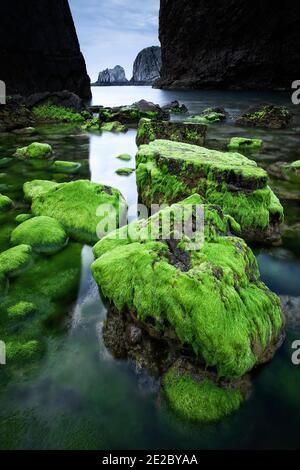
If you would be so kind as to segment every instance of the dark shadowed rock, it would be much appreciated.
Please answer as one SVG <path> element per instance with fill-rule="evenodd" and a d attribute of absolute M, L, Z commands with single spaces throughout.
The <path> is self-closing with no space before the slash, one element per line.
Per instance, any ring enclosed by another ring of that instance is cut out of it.
<path fill-rule="evenodd" d="M 136 140 L 138 146 L 152 142 L 158 139 L 163 139 L 168 140 L 203 146 L 205 139 L 207 130 L 207 126 L 200 124 L 186 123 L 180 122 L 158 121 L 147 119 L 140 119 Z"/>
<path fill-rule="evenodd" d="M 33 116 L 29 110 L 25 106 L 20 104 L 14 100 L 9 100 L 7 105 L 0 105 L 0 132 L 7 132 L 32 126 L 34 122 Z"/>
<path fill-rule="evenodd" d="M 241 116 L 236 120 L 236 125 L 244 127 L 258 127 L 270 129 L 283 129 L 287 128 L 290 124 L 292 120 L 292 115 L 286 107 L 267 104 L 259 104 L 251 107 Z"/>
<path fill-rule="evenodd" d="M 134 63 L 133 70 L 133 76 L 131 80 L 132 84 L 144 85 L 151 84 L 160 77 L 161 61 L 161 48 L 153 46 L 148 48 L 143 49 L 138 55 Z"/>
<path fill-rule="evenodd" d="M 94 83 L 93 86 L 111 86 L 128 85 L 128 80 L 127 80 L 124 68 L 119 65 L 118 65 L 111 69 L 105 69 L 104 71 L 100 72 L 98 78 L 97 82 Z"/>
<path fill-rule="evenodd" d="M 0 33 L 0 45 L 1 80 L 5 81 L 8 95 L 18 94 L 29 95 L 36 92 L 70 90 L 83 98 L 91 98 L 90 81 L 88 76 L 84 59 L 81 53 L 68 1 L 64 0 L 58 0 L 54 2 L 46 0 L 24 2 L 17 0 L 1 3 L 1 17 L 6 20 L 2 22 Z"/>
<path fill-rule="evenodd" d="M 300 27 L 300 3 L 293 0 L 282 2 L 275 7 L 272 0 L 255 0 L 251 2 L 247 0 L 216 0 L 212 2 L 208 0 L 190 0 L 184 2 L 180 0 L 160 0 L 160 38 L 162 49 L 162 62 L 161 77 L 156 86 L 164 88 L 216 88 L 239 89 L 291 89 L 291 84 L 299 75 L 300 51 L 300 37 L 298 32 Z"/>
<path fill-rule="evenodd" d="M 46 92 L 36 93 L 31 95 L 27 97 L 21 98 L 21 103 L 25 105 L 27 108 L 31 109 L 37 106 L 41 106 L 47 104 L 49 104 L 74 110 L 76 112 L 80 112 L 86 109 L 83 99 L 74 93 L 64 90 L 65 91 L 53 92 Z"/>

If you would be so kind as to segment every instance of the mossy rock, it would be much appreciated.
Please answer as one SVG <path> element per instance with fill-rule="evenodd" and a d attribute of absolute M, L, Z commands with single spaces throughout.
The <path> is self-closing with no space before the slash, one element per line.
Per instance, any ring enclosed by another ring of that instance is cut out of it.
<path fill-rule="evenodd" d="M 63 161 L 55 161 L 51 167 L 51 171 L 55 173 L 75 174 L 79 171 L 81 167 L 81 163 L 77 162 Z"/>
<path fill-rule="evenodd" d="M 147 101 L 142 100 L 129 106 L 125 106 L 110 108 L 108 107 L 104 108 L 100 108 L 99 113 L 99 117 L 100 123 L 106 123 L 110 122 L 117 121 L 123 124 L 130 125 L 135 125 L 139 123 L 140 119 L 144 118 L 154 120 L 158 120 L 169 119 L 170 116 L 168 111 L 165 111 L 157 105 Z"/>
<path fill-rule="evenodd" d="M 257 151 L 261 149 L 263 145 L 263 141 L 260 139 L 250 139 L 238 137 L 235 137 L 230 140 L 230 142 L 228 146 L 229 151 L 238 151 L 253 152 Z"/>
<path fill-rule="evenodd" d="M 281 168 L 284 178 L 293 183 L 298 184 L 300 183 L 300 160 L 299 160 L 289 164 L 283 164 Z"/>
<path fill-rule="evenodd" d="M 116 174 L 120 176 L 131 176 L 135 171 L 135 169 L 129 168 L 121 168 L 116 170 Z"/>
<path fill-rule="evenodd" d="M 131 155 L 127 154 L 122 154 L 116 157 L 116 158 L 122 161 L 131 161 L 132 158 Z"/>
<path fill-rule="evenodd" d="M 8 365 L 19 363 L 20 364 L 34 360 L 41 356 L 43 351 L 43 347 L 41 343 L 36 340 L 25 342 L 10 342 L 6 343 L 6 360 Z"/>
<path fill-rule="evenodd" d="M 230 236 L 234 219 L 225 216 L 217 206 L 204 205 L 204 231 L 198 230 L 190 236 L 186 233 L 178 235 L 176 227 L 183 223 L 184 209 L 193 213 L 185 222 L 189 228 L 194 224 L 194 207 L 202 207 L 201 196 L 196 195 L 158 213 L 147 221 L 143 220 L 122 228 L 97 243 L 94 248 L 95 261 L 92 266 L 92 273 L 103 294 L 121 313 L 128 312 L 153 336 L 170 341 L 171 338 L 183 348 L 189 348 L 208 367 L 215 367 L 220 377 L 241 377 L 257 365 L 267 361 L 272 357 L 281 338 L 283 323 L 283 318 L 279 298 L 270 292 L 261 281 L 255 256 L 242 239 Z M 162 220 L 175 221 L 167 227 L 160 224 Z"/>
<path fill-rule="evenodd" d="M 20 148 L 15 152 L 14 156 L 20 159 L 42 159 L 42 160 L 51 158 L 53 156 L 53 152 L 52 147 L 48 144 L 35 142 L 26 147 Z"/>
<path fill-rule="evenodd" d="M 33 198 L 41 195 L 48 192 L 49 190 L 54 189 L 58 187 L 58 183 L 52 181 L 42 180 L 34 180 L 24 184 L 23 188 L 25 200 L 29 202 L 33 200 Z"/>
<path fill-rule="evenodd" d="M 104 219 L 108 220 L 108 225 L 112 224 L 117 227 L 127 208 L 126 202 L 121 194 L 117 189 L 90 182 L 87 180 L 79 180 L 74 182 L 57 184 L 51 187 L 51 183 L 48 191 L 44 191 L 45 186 L 41 185 L 39 181 L 36 182 L 38 190 L 36 193 L 34 186 L 34 181 L 29 187 L 28 183 L 23 187 L 27 192 L 27 197 L 32 197 L 32 213 L 36 216 L 47 216 L 56 219 L 64 228 L 67 234 L 75 240 L 83 243 L 92 244 L 99 240 L 105 234 L 98 230 L 98 226 Z M 111 215 L 107 217 L 100 210 L 106 206 L 110 206 Z M 113 208 L 117 212 L 113 215 Z"/>
<path fill-rule="evenodd" d="M 229 416 L 238 410 L 245 399 L 243 387 L 243 383 L 219 383 L 213 377 L 206 373 L 193 373 L 186 371 L 175 365 L 164 375 L 162 383 L 164 394 L 170 406 L 178 415 L 187 420 L 192 421 L 206 423 L 216 422 Z"/>
<path fill-rule="evenodd" d="M 292 120 L 292 116 L 290 112 L 286 107 L 282 106 L 278 106 L 266 104 L 251 107 L 241 116 L 237 119 L 236 124 L 243 127 L 258 127 L 270 129 L 284 129 L 290 126 Z"/>
<path fill-rule="evenodd" d="M 36 313 L 37 309 L 36 305 L 30 302 L 27 302 L 21 301 L 7 309 L 8 317 L 9 319 L 14 320 L 22 320 L 26 319 L 35 313 Z"/>
<path fill-rule="evenodd" d="M 99 119 L 97 118 L 93 118 L 84 123 L 81 127 L 81 129 L 87 131 L 91 132 L 95 132 L 100 131 L 100 126 Z"/>
<path fill-rule="evenodd" d="M 12 245 L 21 245 L 23 244 L 31 246 L 35 252 L 50 255 L 54 254 L 66 247 L 68 240 L 66 232 L 58 221 L 52 218 L 45 216 L 40 217 L 35 217 L 22 223 L 12 232 L 11 239 Z"/>
<path fill-rule="evenodd" d="M 13 205 L 13 201 L 8 197 L 4 195 L 0 194 L 0 213 L 6 212 L 10 210 L 11 209 Z"/>
<path fill-rule="evenodd" d="M 9 249 L 1 253 L 0 254 L 0 275 L 3 275 L 11 277 L 18 276 L 27 269 L 30 265 L 32 261 L 32 248 L 27 245 L 21 245 Z"/>
<path fill-rule="evenodd" d="M 26 221 L 31 219 L 32 217 L 33 219 L 33 215 L 31 214 L 20 214 L 16 217 L 15 221 L 19 224 L 21 224 Z"/>
<path fill-rule="evenodd" d="M 100 130 L 104 132 L 109 132 L 124 133 L 128 131 L 128 127 L 125 125 L 117 121 L 112 121 L 114 122 L 108 122 L 104 124 L 102 124 Z"/>
<path fill-rule="evenodd" d="M 246 240 L 273 244 L 281 239 L 280 226 L 283 220 L 283 208 L 278 199 L 268 185 L 268 175 L 266 171 L 258 167 L 255 162 L 238 153 L 226 153 L 191 145 L 162 140 L 158 140 L 141 147 L 136 157 L 137 167 L 137 182 L 139 194 L 142 202 L 148 207 L 154 204 L 169 204 L 180 200 L 194 193 L 200 194 L 207 202 L 221 206 L 224 212 L 230 215 L 241 225 L 242 235 Z"/>
<path fill-rule="evenodd" d="M 199 115 L 193 116 L 188 119 L 187 122 L 202 124 L 208 125 L 211 124 L 218 123 L 222 121 L 226 120 L 226 111 L 222 108 L 207 108 Z"/>
<path fill-rule="evenodd" d="M 207 130 L 207 126 L 200 124 L 178 122 L 160 121 L 155 121 L 147 119 L 142 119 L 139 123 L 136 142 L 138 146 L 151 143 L 156 140 L 169 140 L 203 146 L 205 139 Z"/>
<path fill-rule="evenodd" d="M 72 123 L 79 124 L 84 122 L 91 114 L 80 113 L 76 112 L 71 109 L 64 107 L 46 103 L 41 105 L 37 106 L 32 109 L 32 112 L 36 120 L 43 122 L 53 122 Z"/>

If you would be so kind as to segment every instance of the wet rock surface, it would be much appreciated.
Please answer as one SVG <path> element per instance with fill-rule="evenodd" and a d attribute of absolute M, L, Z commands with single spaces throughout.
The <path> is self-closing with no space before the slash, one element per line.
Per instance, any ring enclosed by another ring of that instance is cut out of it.
<path fill-rule="evenodd" d="M 133 67 L 133 76 L 130 82 L 133 85 L 150 85 L 156 80 L 160 77 L 161 61 L 161 48 L 156 46 L 146 48 L 141 51 L 136 58 Z"/>
<path fill-rule="evenodd" d="M 206 125 L 180 122 L 158 121 L 152 121 L 149 119 L 142 119 L 139 123 L 138 131 L 136 139 L 136 142 L 138 146 L 151 143 L 155 140 L 161 139 L 186 143 L 202 146 L 204 145 L 207 129 Z"/>

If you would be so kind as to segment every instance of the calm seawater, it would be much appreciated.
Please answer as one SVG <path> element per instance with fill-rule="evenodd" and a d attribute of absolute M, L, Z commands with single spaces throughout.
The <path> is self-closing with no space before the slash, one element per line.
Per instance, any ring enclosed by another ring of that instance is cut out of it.
<path fill-rule="evenodd" d="M 300 337 L 300 331 L 288 329 L 285 343 L 272 362 L 255 375 L 252 395 L 238 413 L 220 423 L 212 425 L 191 424 L 182 421 L 162 402 L 158 400 L 158 384 L 146 374 L 137 374 L 132 363 L 115 360 L 106 349 L 102 339 L 102 328 L 107 312 L 90 273 L 90 265 L 93 260 L 91 248 L 84 246 L 81 255 L 81 279 L 76 301 L 66 309 L 67 327 L 58 333 L 47 335 L 48 353 L 33 367 L 17 373 L 8 383 L 0 378 L 0 449 L 214 449 L 265 448 L 299 448 L 300 400 L 300 369 L 291 364 L 291 343 Z M 186 104 L 193 114 L 211 106 L 224 106 L 230 115 L 230 123 L 211 126 L 208 135 L 209 144 L 222 148 L 231 136 L 262 137 L 266 143 L 264 152 L 256 158 L 262 164 L 278 161 L 291 161 L 300 159 L 299 133 L 290 130 L 273 132 L 235 128 L 232 121 L 252 103 L 267 102 L 289 105 L 296 115 L 295 127 L 300 127 L 300 109 L 291 105 L 289 95 L 281 93 L 265 94 L 240 92 L 162 91 L 144 87 L 116 87 L 112 88 L 93 88 L 93 104 L 116 106 L 130 104 L 141 99 L 146 99 L 163 105 L 175 99 Z M 83 133 L 77 129 L 57 126 L 39 128 L 39 137 L 0 135 L 0 158 L 11 155 L 16 148 L 37 140 L 48 142 L 53 146 L 59 160 L 88 162 L 87 172 L 92 181 L 118 187 L 130 205 L 137 203 L 135 173 L 130 178 L 117 176 L 114 171 L 124 164 L 115 158 L 121 153 L 136 154 L 135 129 L 120 135 L 108 133 L 97 135 Z M 300 296 L 300 239 L 292 244 L 286 243 L 279 249 L 256 250 L 263 279 L 279 295 Z M 42 169 L 24 168 L 22 163 L 17 162 L 0 174 L 0 191 L 12 196 L 15 201 L 22 200 L 22 184 L 28 180 L 50 178 Z M 299 205 L 290 202 L 286 205 L 287 223 L 299 222 Z M 6 249 L 6 239 L 3 233 L 14 226 L 13 221 L 2 219 L 0 229 L 0 249 Z M 127 165 L 135 167 L 134 159 Z"/>

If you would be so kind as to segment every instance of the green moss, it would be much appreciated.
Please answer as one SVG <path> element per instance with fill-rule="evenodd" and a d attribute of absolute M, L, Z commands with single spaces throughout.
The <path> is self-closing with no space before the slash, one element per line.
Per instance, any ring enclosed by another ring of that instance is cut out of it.
<path fill-rule="evenodd" d="M 37 120 L 44 121 L 64 122 L 71 123 L 80 123 L 84 122 L 88 115 L 82 113 L 78 113 L 70 109 L 50 104 L 44 104 L 46 105 L 41 105 L 33 108 L 32 112 L 34 116 Z"/>
<path fill-rule="evenodd" d="M 53 151 L 50 145 L 48 144 L 34 142 L 28 146 L 23 148 L 18 148 L 14 155 L 14 156 L 21 159 L 48 159 L 52 157 L 53 153 Z"/>
<path fill-rule="evenodd" d="M 242 376 L 267 357 L 272 346 L 280 336 L 282 325 L 282 317 L 279 299 L 267 289 L 260 279 L 256 260 L 252 252 L 243 240 L 224 234 L 220 228 L 226 229 L 226 220 L 219 208 L 208 206 L 206 209 L 207 226 L 204 232 L 205 241 L 201 243 L 201 233 L 196 233 L 191 239 L 186 235 L 181 239 L 175 251 L 160 239 L 176 238 L 172 226 L 169 233 L 149 238 L 149 230 L 157 230 L 157 220 L 163 220 L 171 212 L 174 221 L 182 216 L 182 206 L 177 204 L 156 215 L 154 223 L 142 221 L 124 228 L 100 241 L 94 248 L 94 254 L 98 259 L 92 264 L 92 272 L 105 297 L 121 312 L 128 311 L 135 314 L 138 320 L 155 328 L 158 333 L 164 335 L 164 325 L 169 325 L 175 332 L 182 345 L 189 345 L 197 356 L 201 358 L 208 367 L 216 367 L 219 375 L 230 378 Z M 186 259 L 185 269 L 181 268 L 182 262 L 176 263 L 178 247 L 180 259 Z M 195 204 L 199 196 L 194 195 L 191 199 L 187 200 L 184 204 Z M 200 241 L 200 246 L 198 250 L 190 252 L 189 247 Z M 211 217 L 207 217 L 209 211 L 216 211 Z M 231 224 L 231 220 L 227 219 L 227 225 Z"/>
<path fill-rule="evenodd" d="M 36 197 L 46 193 L 50 190 L 58 187 L 58 183 L 52 181 L 42 180 L 34 180 L 24 184 L 23 189 L 26 202 L 27 201 L 31 201 Z"/>
<path fill-rule="evenodd" d="M 55 161 L 51 167 L 51 170 L 55 173 L 75 174 L 80 170 L 81 166 L 81 164 L 77 162 L 63 161 Z"/>
<path fill-rule="evenodd" d="M 226 117 L 224 114 L 216 112 L 211 109 L 206 109 L 208 110 L 203 111 L 202 115 L 196 116 L 194 116 L 188 119 L 187 122 L 196 123 L 208 124 L 217 123 L 221 121 Z"/>
<path fill-rule="evenodd" d="M 5 275 L 10 277 L 17 276 L 29 267 L 31 263 L 32 259 L 32 250 L 30 246 L 26 245 L 20 245 L 0 253 L 0 274 Z"/>
<path fill-rule="evenodd" d="M 131 161 L 132 158 L 131 155 L 127 154 L 122 154 L 118 156 L 117 159 L 124 161 Z"/>
<path fill-rule="evenodd" d="M 7 309 L 8 317 L 9 319 L 16 320 L 21 320 L 25 319 L 29 317 L 35 313 L 37 309 L 35 304 L 28 302 L 21 301 Z"/>
<path fill-rule="evenodd" d="M 126 125 L 121 124 L 120 122 L 114 121 L 113 122 L 109 122 L 104 124 L 103 123 L 100 130 L 103 131 L 109 132 L 113 132 L 120 133 L 127 132 L 128 129 Z"/>
<path fill-rule="evenodd" d="M 300 182 L 300 161 L 296 161 L 290 164 L 284 164 L 281 168 L 283 174 L 285 178 L 289 180 L 292 183 L 299 184 Z"/>
<path fill-rule="evenodd" d="M 215 422 L 230 415 L 239 409 L 244 399 L 240 391 L 230 386 L 220 386 L 210 379 L 205 377 L 200 380 L 196 380 L 188 373 L 181 373 L 172 367 L 164 376 L 163 381 L 164 392 L 168 401 L 171 406 L 179 415 L 188 420 L 206 423 Z"/>
<path fill-rule="evenodd" d="M 85 123 L 81 126 L 82 129 L 87 131 L 92 132 L 100 131 L 100 123 L 98 118 L 92 118 L 94 119 L 90 119 Z"/>
<path fill-rule="evenodd" d="M 194 193 L 200 193 L 207 202 L 220 205 L 226 213 L 232 216 L 241 226 L 243 232 L 252 229 L 265 230 L 273 220 L 283 222 L 283 209 L 280 203 L 268 185 L 268 174 L 262 169 L 257 167 L 255 162 L 237 153 L 225 153 L 196 146 L 159 140 L 145 146 L 141 146 L 137 155 L 137 182 L 139 193 L 144 203 L 148 206 L 154 203 L 158 204 L 175 202 Z"/>
<path fill-rule="evenodd" d="M 32 213 L 36 216 L 45 216 L 52 217 L 61 223 L 68 235 L 77 241 L 89 244 L 98 241 L 100 234 L 97 235 L 97 227 L 103 218 L 103 214 L 97 215 L 97 210 L 103 205 L 109 205 L 117 211 L 117 219 L 111 213 L 111 221 L 114 221 L 117 226 L 127 207 L 125 201 L 120 193 L 117 189 L 111 188 L 85 180 L 80 180 L 74 182 L 58 184 L 44 192 L 40 192 L 40 182 L 37 180 L 38 193 L 33 196 L 32 207 Z M 31 196 L 35 192 L 33 183 L 29 191 Z"/>
<path fill-rule="evenodd" d="M 32 218 L 33 217 L 32 214 L 20 214 L 16 217 L 15 221 L 19 224 L 21 224 L 26 221 Z"/>
<path fill-rule="evenodd" d="M 23 244 L 31 246 L 35 252 L 51 255 L 56 253 L 65 247 L 68 241 L 68 238 L 65 231 L 59 222 L 52 218 L 44 216 L 40 217 L 34 217 L 18 226 L 12 233 L 11 240 L 12 245 L 21 245 Z"/>
<path fill-rule="evenodd" d="M 121 176 L 129 176 L 133 173 L 134 173 L 135 170 L 131 168 L 121 168 L 116 170 L 116 174 L 120 175 Z"/>
<path fill-rule="evenodd" d="M 33 340 L 24 343 L 16 342 L 8 342 L 6 345 L 6 359 L 8 365 L 19 363 L 21 364 L 27 362 L 34 360 L 38 357 L 40 357 L 43 351 L 43 346 L 39 341 Z"/>
<path fill-rule="evenodd" d="M 231 140 L 228 147 L 230 151 L 237 151 L 241 150 L 248 151 L 256 151 L 260 149 L 263 145 L 263 141 L 260 139 L 249 139 L 237 137 L 235 137 L 231 139 Z"/>
<path fill-rule="evenodd" d="M 12 208 L 13 203 L 11 199 L 8 197 L 1 194 L 0 195 L 0 213 L 8 211 Z"/>

